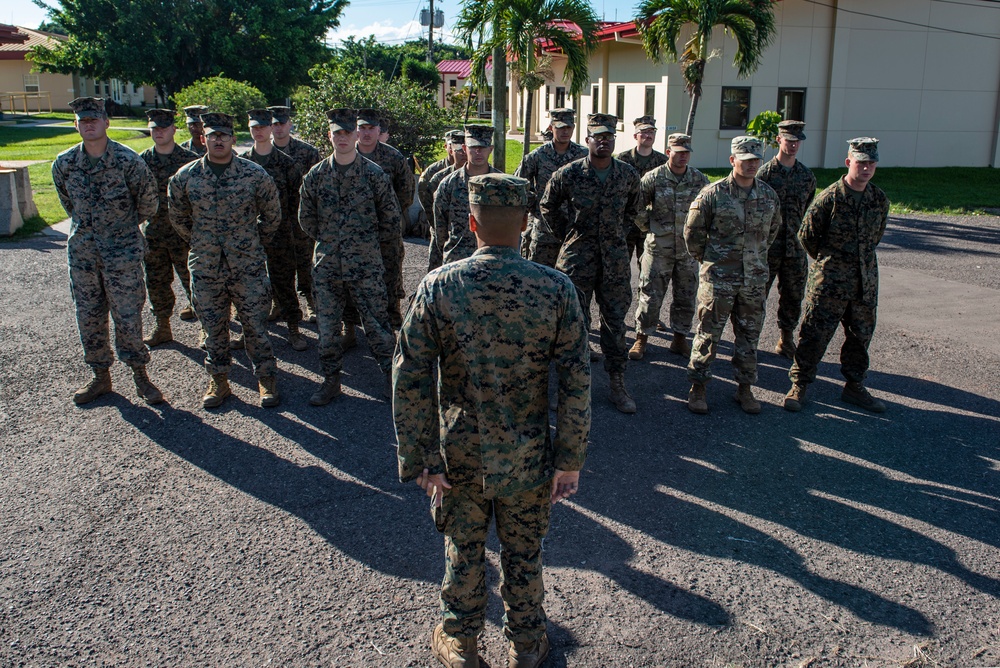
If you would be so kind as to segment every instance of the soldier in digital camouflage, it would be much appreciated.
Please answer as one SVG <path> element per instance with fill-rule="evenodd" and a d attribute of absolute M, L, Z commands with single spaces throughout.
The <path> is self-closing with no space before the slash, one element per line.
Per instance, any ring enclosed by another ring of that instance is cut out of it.
<path fill-rule="evenodd" d="M 768 293 L 777 278 L 779 299 L 777 317 L 781 335 L 774 351 L 780 355 L 792 360 L 795 351 L 794 332 L 800 318 L 808 268 L 806 253 L 799 242 L 797 234 L 806 211 L 814 197 L 817 183 L 812 171 L 796 159 L 801 141 L 805 139 L 804 122 L 791 120 L 779 122 L 778 154 L 761 168 L 757 177 L 775 190 L 781 202 L 783 224 L 768 252 L 769 276 L 767 286 Z"/>
<path fill-rule="evenodd" d="M 670 326 L 673 333 L 670 351 L 688 358 L 691 351 L 686 338 L 692 327 L 698 283 L 698 264 L 688 253 L 683 234 L 690 205 L 698 194 L 709 182 L 706 176 L 688 164 L 691 153 L 691 136 L 675 132 L 667 138 L 668 162 L 644 174 L 640 183 L 640 206 L 644 208 L 635 219 L 646 236 L 641 260 L 636 318 L 636 340 L 629 352 L 629 360 L 643 360 L 649 335 L 656 331 L 660 312 L 668 287 L 673 287 L 670 310 Z"/>
<path fill-rule="evenodd" d="M 454 171 L 462 169 L 467 163 L 468 155 L 465 145 L 465 137 L 464 130 L 454 132 L 452 138 L 454 163 L 446 166 L 430 177 L 426 190 L 428 194 L 430 206 L 428 213 L 429 232 L 428 271 L 441 266 L 443 259 L 442 255 L 443 241 L 437 238 L 437 233 L 434 223 L 434 214 L 433 205 L 434 197 L 441 182 Z"/>
<path fill-rule="evenodd" d="M 335 153 L 313 167 L 304 178 L 300 193 L 299 224 L 315 243 L 313 277 L 316 296 L 321 372 L 325 379 L 309 400 L 315 406 L 325 405 L 341 394 L 341 374 L 343 363 L 342 318 L 348 298 L 356 305 L 372 354 L 385 376 L 385 392 L 388 397 L 389 376 L 395 339 L 388 318 L 385 280 L 396 275 L 402 259 L 398 252 L 400 229 L 400 211 L 389 176 L 357 151 L 357 113 L 355 109 L 341 108 L 327 111 L 330 126 L 329 135 Z"/>
<path fill-rule="evenodd" d="M 588 148 L 572 141 L 576 123 L 576 111 L 567 107 L 550 110 L 550 127 L 552 131 L 552 139 L 525 156 L 514 174 L 529 181 L 529 218 L 528 229 L 522 244 L 522 255 L 531 260 L 554 268 L 561 243 L 541 225 L 539 202 L 553 173 L 560 168 L 588 155 Z"/>
<path fill-rule="evenodd" d="M 616 116 L 592 113 L 588 118 L 588 156 L 562 167 L 553 174 L 539 203 L 542 225 L 562 243 L 555 268 L 566 273 L 576 285 L 589 327 L 589 303 L 595 297 L 600 310 L 600 345 L 605 357 L 604 364 L 610 380 L 610 400 L 622 413 L 636 413 L 636 404 L 625 387 L 624 376 L 628 353 L 625 320 L 632 296 L 626 235 L 638 211 L 639 176 L 634 168 L 612 157 L 615 141 Z"/>
<path fill-rule="evenodd" d="M 431 181 L 434 176 L 446 169 L 456 164 L 456 151 L 462 154 L 461 159 L 464 165 L 464 134 L 462 130 L 451 130 L 445 133 L 445 141 L 446 157 L 431 164 L 422 171 L 418 180 L 417 195 L 419 201 L 428 221 L 429 229 L 431 228 L 430 222 L 433 216 L 433 197 L 434 193 L 430 188 Z"/>
<path fill-rule="evenodd" d="M 189 139 L 181 144 L 181 147 L 196 154 L 199 157 L 206 155 L 206 144 L 205 139 L 204 126 L 201 120 L 201 115 L 208 113 L 208 107 L 201 105 L 192 105 L 183 108 L 187 127 L 190 137 Z"/>
<path fill-rule="evenodd" d="M 307 347 L 307 341 L 298 328 L 302 313 L 295 289 L 296 264 L 293 229 L 298 227 L 299 190 L 301 185 L 301 172 L 291 157 L 276 149 L 271 142 L 272 111 L 266 109 L 248 110 L 248 124 L 255 145 L 242 152 L 241 156 L 261 166 L 273 180 L 278 192 L 281 209 L 281 225 L 273 236 L 263 239 L 274 302 L 277 306 L 278 317 L 287 323 L 289 344 L 295 351 L 304 351 Z"/>
<path fill-rule="evenodd" d="M 764 153 L 760 139 L 740 135 L 732 140 L 730 162 L 733 169 L 728 177 L 702 189 L 692 204 L 684 227 L 684 238 L 688 251 L 700 264 L 700 279 L 697 296 L 696 332 L 688 366 L 688 377 L 692 383 L 688 401 L 688 409 L 697 414 L 707 414 L 706 384 L 711 377 L 710 367 L 727 320 L 732 322 L 734 345 L 732 361 L 738 386 L 734 399 L 747 414 L 758 414 L 762 408 L 751 391 L 757 380 L 757 346 L 766 309 L 766 285 L 768 277 L 767 251 L 782 224 L 779 199 L 770 187 L 755 177 Z"/>
<path fill-rule="evenodd" d="M 146 112 L 150 133 L 155 145 L 139 154 L 155 177 L 158 190 L 158 208 L 156 214 L 143 223 L 142 231 L 147 243 L 147 250 L 144 263 L 147 289 L 152 310 L 156 320 L 155 329 L 143 340 L 148 346 L 153 347 L 173 340 L 170 320 L 175 304 L 175 297 L 172 287 L 175 272 L 189 303 L 179 313 L 181 320 L 192 320 L 196 318 L 192 303 L 189 272 L 187 267 L 189 247 L 173 228 L 169 220 L 167 188 L 169 179 L 180 167 L 199 158 L 196 154 L 181 147 L 174 141 L 176 130 L 174 112 L 169 109 L 154 109 Z"/>
<path fill-rule="evenodd" d="M 889 201 L 884 192 L 870 182 L 879 161 L 878 140 L 870 137 L 859 137 L 849 141 L 846 175 L 820 193 L 807 211 L 798 235 L 802 246 L 814 261 L 809 269 L 804 314 L 797 347 L 789 374 L 792 385 L 784 400 L 784 409 L 795 412 L 799 411 L 806 399 L 806 389 L 816 378 L 818 365 L 838 327 L 843 326 L 845 337 L 840 354 L 841 372 L 846 380 L 841 397 L 846 402 L 878 414 L 886 410 L 885 403 L 871 395 L 864 383 L 870 363 L 868 351 L 875 330 L 879 281 L 876 249 L 885 231 L 889 210 Z"/>
<path fill-rule="evenodd" d="M 235 305 L 243 330 L 246 349 L 257 378 L 261 406 L 272 407 L 280 403 L 276 380 L 277 365 L 266 329 L 271 297 L 264 246 L 280 228 L 282 215 L 278 192 L 273 180 L 262 167 L 234 154 L 233 118 L 227 114 L 210 113 L 202 116 L 206 134 L 207 155 L 181 168 L 169 181 L 170 219 L 175 229 L 190 245 L 189 267 L 196 312 L 206 333 L 206 368 L 211 378 L 202 400 L 204 408 L 219 407 L 231 393 L 228 377 L 231 364 L 229 333 L 231 306 Z"/>
<path fill-rule="evenodd" d="M 443 665 L 479 668 L 478 638 L 486 622 L 485 542 L 493 517 L 501 546 L 502 594 L 505 610 L 504 622 L 509 668 L 535 668 L 545 662 L 549 649 L 543 605 L 542 542 L 548 530 L 551 505 L 577 492 L 590 429 L 590 368 L 585 319 L 573 284 L 564 274 L 521 258 L 517 249 L 527 220 L 528 184 L 524 179 L 495 173 L 469 178 L 470 224 L 478 248 L 471 257 L 448 263 L 423 278 L 405 318 L 393 365 L 394 402 L 399 477 L 402 482 L 416 481 L 430 496 L 432 517 L 445 538 L 445 573 L 440 596 L 443 621 L 433 631 L 432 652 Z M 558 407 L 554 437 L 549 433 L 548 400 L 550 364 L 558 378 Z"/>
<path fill-rule="evenodd" d="M 651 171 L 667 162 L 667 155 L 653 149 L 657 131 L 655 118 L 647 114 L 633 120 L 634 131 L 633 136 L 636 142 L 636 146 L 630 150 L 619 153 L 615 158 L 634 167 L 641 178 Z M 626 237 L 630 258 L 635 257 L 641 272 L 641 258 L 645 236 L 640 219 L 645 216 L 645 208 L 640 208 L 635 225 L 631 226 Z"/>

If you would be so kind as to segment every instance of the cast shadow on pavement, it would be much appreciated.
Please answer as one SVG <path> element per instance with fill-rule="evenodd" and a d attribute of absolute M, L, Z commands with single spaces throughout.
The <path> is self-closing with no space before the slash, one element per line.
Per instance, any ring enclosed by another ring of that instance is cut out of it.
<path fill-rule="evenodd" d="M 895 247 L 910 252 L 925 252 L 939 254 L 957 253 L 966 256 L 996 256 L 1000 255 L 996 249 L 1000 247 L 1000 229 L 958 223 L 951 221 L 935 221 L 895 216 L 891 216 L 880 246 Z M 994 249 L 970 248 L 972 244 Z"/>

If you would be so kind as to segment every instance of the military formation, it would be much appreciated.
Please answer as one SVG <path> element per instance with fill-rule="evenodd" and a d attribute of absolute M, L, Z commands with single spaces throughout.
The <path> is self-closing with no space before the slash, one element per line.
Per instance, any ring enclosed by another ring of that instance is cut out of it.
<path fill-rule="evenodd" d="M 200 321 L 209 379 L 201 404 L 215 409 L 230 395 L 231 320 L 238 319 L 264 408 L 281 404 L 268 321 L 283 320 L 294 353 L 309 349 L 299 323 L 317 322 L 320 383 L 308 401 L 319 407 L 340 396 L 345 350 L 356 343 L 356 326 L 361 324 L 393 408 L 400 481 L 417 483 L 431 499 L 431 514 L 445 541 L 445 575 L 441 591 L 442 621 L 432 633 L 432 652 L 444 666 L 480 666 L 478 639 L 486 621 L 485 542 L 492 518 L 505 555 L 501 565 L 509 668 L 536 668 L 550 652 L 543 603 L 541 543 L 548 529 L 550 506 L 579 490 L 591 420 L 591 364 L 602 357 L 609 380 L 609 401 L 624 414 L 638 409 L 625 384 L 626 364 L 647 359 L 649 338 L 662 326 L 672 335 L 669 351 L 687 360 L 690 412 L 707 414 L 712 363 L 727 322 L 733 327 L 735 400 L 746 414 L 756 414 L 757 351 L 770 289 L 778 283 L 778 354 L 792 360 L 784 409 L 800 412 L 821 360 L 839 325 L 846 333 L 841 352 L 844 401 L 875 413 L 887 408 L 864 387 L 876 319 L 878 280 L 876 248 L 885 230 L 890 202 L 870 181 L 878 164 L 878 139 L 850 140 L 844 177 L 815 196 L 816 178 L 796 157 L 806 124 L 792 120 L 779 123 L 778 154 L 763 166 L 763 142 L 747 135 L 732 139 L 729 176 L 714 183 L 689 163 L 694 153 L 690 135 L 670 134 L 663 154 L 653 150 L 657 121 L 648 115 L 634 120 L 636 148 L 614 155 L 617 117 L 600 113 L 588 115 L 584 144 L 575 143 L 576 111 L 552 109 L 548 138 L 508 177 L 490 165 L 494 128 L 473 124 L 445 135 L 447 155 L 415 179 L 401 153 L 385 143 L 387 124 L 376 109 L 328 110 L 330 156 L 293 136 L 289 107 L 247 110 L 253 146 L 237 153 L 233 117 L 198 105 L 183 109 L 191 140 L 175 144 L 175 111 L 147 111 L 154 146 L 139 155 L 107 138 L 108 119 L 101 99 L 80 97 L 71 103 L 82 142 L 59 155 L 52 166 L 54 184 L 72 223 L 68 246 L 70 283 L 84 355 L 94 377 L 72 397 L 80 405 L 111 391 L 109 317 L 114 321 L 117 357 L 131 368 L 137 395 L 151 405 L 164 399 L 146 372 L 150 349 L 173 340 L 174 276 L 182 285 L 180 318 Z M 429 268 L 405 310 L 402 282 L 404 212 L 415 193 L 429 222 Z M 625 320 L 632 303 L 631 258 L 640 266 L 635 341 L 629 348 Z M 598 306 L 601 355 L 589 350 L 590 301 Z M 144 339 L 141 320 L 147 294 L 156 325 Z M 659 320 L 668 289 L 671 293 L 668 330 Z"/>

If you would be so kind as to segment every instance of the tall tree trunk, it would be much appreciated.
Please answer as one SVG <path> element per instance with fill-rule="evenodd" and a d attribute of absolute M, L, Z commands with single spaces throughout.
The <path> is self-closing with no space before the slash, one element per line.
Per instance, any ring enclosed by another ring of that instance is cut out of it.
<path fill-rule="evenodd" d="M 522 163 L 526 156 L 530 153 L 530 142 L 532 134 L 531 128 L 534 97 L 534 90 L 530 88 L 526 88 L 524 123 Z"/>
<path fill-rule="evenodd" d="M 493 49 L 492 120 L 494 128 L 494 138 L 493 163 L 496 168 L 502 172 L 506 171 L 505 165 L 507 104 L 506 78 L 507 80 L 506 53 L 502 46 Z"/>
<path fill-rule="evenodd" d="M 685 134 L 692 136 L 694 121 L 697 108 L 701 95 L 696 93 L 691 96 L 691 105 L 686 125 Z"/>

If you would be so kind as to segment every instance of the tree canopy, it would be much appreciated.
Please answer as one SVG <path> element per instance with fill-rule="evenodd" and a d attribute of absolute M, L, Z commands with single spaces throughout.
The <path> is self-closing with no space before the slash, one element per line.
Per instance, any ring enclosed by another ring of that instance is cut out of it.
<path fill-rule="evenodd" d="M 333 49 L 333 58 L 341 68 L 346 69 L 376 71 L 381 72 L 387 80 L 403 76 L 403 63 L 407 60 L 421 62 L 426 60 L 427 45 L 425 40 L 411 40 L 399 45 L 390 45 L 378 42 L 373 34 L 361 39 L 352 36 L 342 41 L 340 46 Z M 435 42 L 433 46 L 433 59 L 435 63 L 448 59 L 468 59 L 472 53 L 462 47 Z"/>

